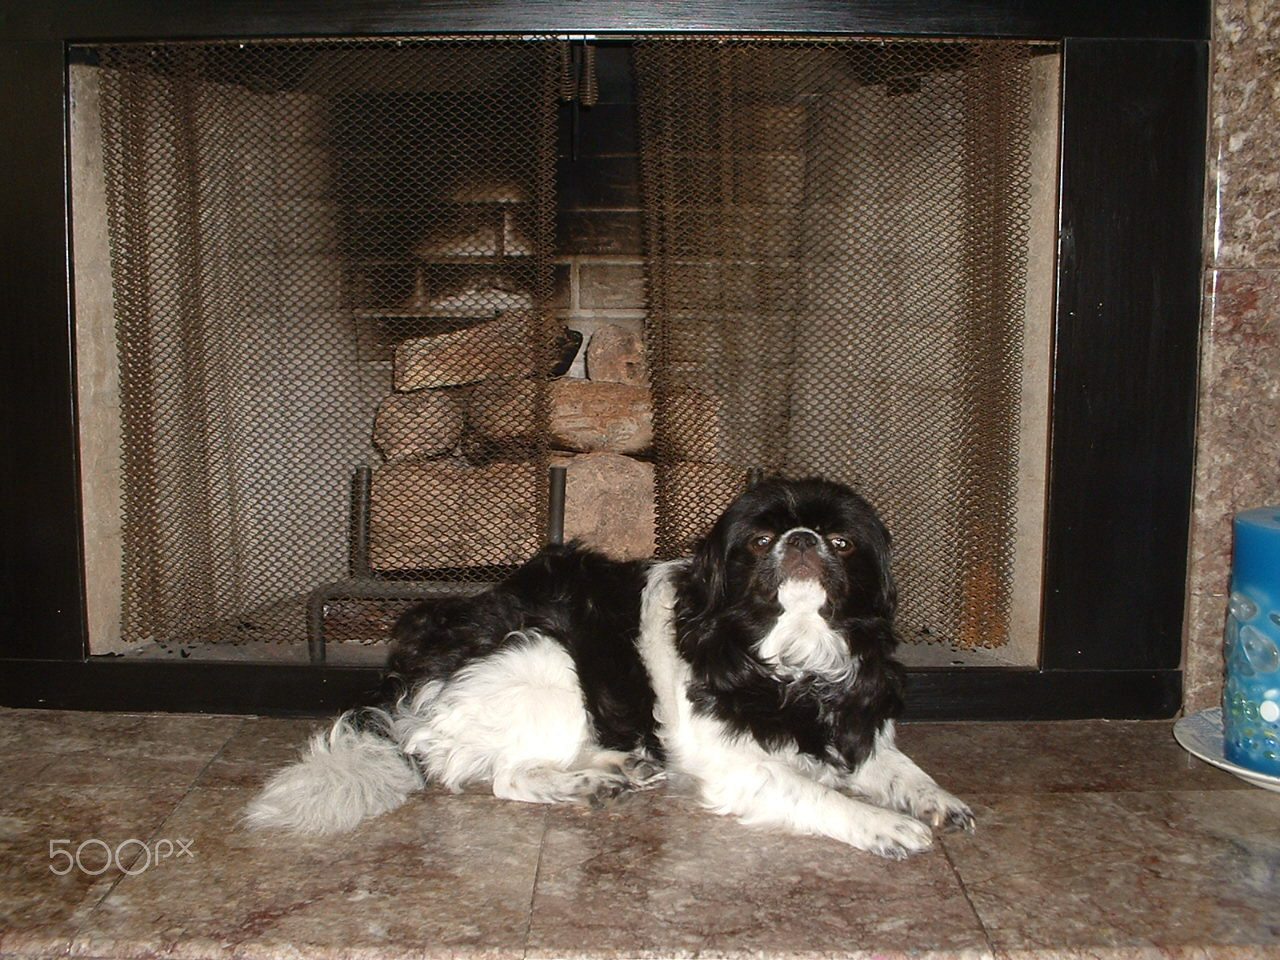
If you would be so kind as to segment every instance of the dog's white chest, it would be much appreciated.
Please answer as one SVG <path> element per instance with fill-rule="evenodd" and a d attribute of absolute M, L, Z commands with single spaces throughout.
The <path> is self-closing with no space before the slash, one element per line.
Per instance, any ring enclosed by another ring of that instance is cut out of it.
<path fill-rule="evenodd" d="M 846 674 L 852 669 L 853 663 L 847 644 L 842 636 L 832 629 L 820 612 L 827 599 L 825 592 L 817 581 L 805 579 L 794 579 L 783 582 L 778 591 L 778 598 L 782 611 L 774 625 L 757 646 L 757 654 L 764 660 L 784 670 L 815 673 L 828 676 Z"/>

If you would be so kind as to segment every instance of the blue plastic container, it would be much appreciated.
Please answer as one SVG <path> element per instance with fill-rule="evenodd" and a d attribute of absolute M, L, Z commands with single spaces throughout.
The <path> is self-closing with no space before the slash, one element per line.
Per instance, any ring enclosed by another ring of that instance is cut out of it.
<path fill-rule="evenodd" d="M 1226 672 L 1223 699 L 1224 753 L 1228 761 L 1256 772 L 1280 777 L 1280 505 L 1243 511 L 1235 516 L 1230 599 L 1224 641 Z"/>

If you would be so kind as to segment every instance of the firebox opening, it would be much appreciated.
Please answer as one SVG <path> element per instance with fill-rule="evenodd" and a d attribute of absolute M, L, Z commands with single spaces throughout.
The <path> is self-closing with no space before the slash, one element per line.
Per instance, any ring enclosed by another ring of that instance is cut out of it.
<path fill-rule="evenodd" d="M 1053 45 L 1012 42 L 659 36 L 584 43 L 525 37 L 113 45 L 76 48 L 71 68 L 78 394 L 92 654 L 303 661 L 318 628 L 331 663 L 378 662 L 391 621 L 417 594 L 481 589 L 546 540 L 551 466 L 567 466 L 564 531 L 624 557 L 680 554 L 755 469 L 827 474 L 862 488 L 895 531 L 904 660 L 921 665 L 1033 665 L 1037 663 L 1053 276 L 1058 57 Z"/>

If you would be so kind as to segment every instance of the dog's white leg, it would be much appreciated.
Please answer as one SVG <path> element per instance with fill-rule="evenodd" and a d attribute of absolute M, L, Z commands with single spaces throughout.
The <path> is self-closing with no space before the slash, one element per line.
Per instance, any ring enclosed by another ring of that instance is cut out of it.
<path fill-rule="evenodd" d="M 797 833 L 826 836 L 888 858 L 899 859 L 931 848 L 932 835 L 928 828 L 916 819 L 854 799 L 812 780 L 781 760 L 757 760 L 717 771 L 714 777 L 699 780 L 704 801 L 717 812 L 735 815 L 744 823 L 781 827 Z"/>
<path fill-rule="evenodd" d="M 641 752 L 605 750 L 596 742 L 574 665 L 567 651 L 555 640 L 531 631 L 504 650 L 469 665 L 448 681 L 428 684 L 400 711 L 396 731 L 404 750 L 418 758 L 431 778 L 455 790 L 474 781 L 490 781 L 496 797 L 540 803 L 575 801 L 597 804 L 625 792 L 650 786 L 662 776 L 659 767 Z"/>
<path fill-rule="evenodd" d="M 495 780 L 501 772 L 541 768 L 564 771 L 573 767 L 577 758 L 595 746 L 572 659 L 555 640 L 531 632 L 520 642 L 514 642 L 501 651 L 469 664 L 448 680 L 428 683 L 398 709 L 395 732 L 404 751 L 418 758 L 429 778 L 455 790 L 475 781 Z"/>
<path fill-rule="evenodd" d="M 662 779 L 661 769 L 641 754 L 597 749 L 569 769 L 546 765 L 522 765 L 496 771 L 493 780 L 493 792 L 499 798 L 538 803 L 585 802 L 593 806 L 599 806 L 625 793 L 652 787 Z"/>
<path fill-rule="evenodd" d="M 877 802 L 905 812 L 932 825 L 935 829 L 974 831 L 975 825 L 974 816 L 968 806 L 945 790 L 896 747 L 893 724 L 889 723 L 879 736 L 873 753 L 848 779 L 849 788 Z"/>
<path fill-rule="evenodd" d="M 596 806 L 626 791 L 627 781 L 619 773 L 592 769 L 566 770 L 543 766 L 535 766 L 503 771 L 494 776 L 493 791 L 497 798 L 534 803 L 586 802 Z"/>
<path fill-rule="evenodd" d="M 654 568 L 643 600 L 640 648 L 657 696 L 656 712 L 671 769 L 696 780 L 702 800 L 712 811 L 735 816 L 748 823 L 780 827 L 797 833 L 826 836 L 886 857 L 899 858 L 930 848 L 933 835 L 924 824 L 900 813 L 872 806 L 842 794 L 832 786 L 818 782 L 784 758 L 772 756 L 746 737 L 734 736 L 720 721 L 696 713 L 687 694 L 691 669 L 676 651 L 674 621 L 675 590 L 672 577 L 681 566 L 670 562 Z M 817 764 L 810 774 L 820 775 Z"/>

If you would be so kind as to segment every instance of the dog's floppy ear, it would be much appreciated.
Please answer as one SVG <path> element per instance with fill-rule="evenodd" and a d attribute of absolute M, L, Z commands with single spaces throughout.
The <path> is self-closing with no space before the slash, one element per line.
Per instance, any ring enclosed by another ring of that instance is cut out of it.
<path fill-rule="evenodd" d="M 873 609 L 880 616 L 892 620 L 896 612 L 897 590 L 891 567 L 891 537 L 886 527 L 877 518 L 872 525 L 871 535 L 865 538 L 866 554 L 874 567 L 877 580 L 876 592 L 872 600 Z"/>
<path fill-rule="evenodd" d="M 684 578 L 685 596 L 688 602 L 688 615 L 694 618 L 701 618 L 723 608 L 727 586 L 726 558 L 728 553 L 729 525 L 725 516 L 721 516 L 711 529 L 695 546 L 689 564 L 689 576 Z"/>
<path fill-rule="evenodd" d="M 733 603 L 730 562 L 730 552 L 733 541 L 734 523 L 725 514 L 694 548 L 684 575 L 680 576 L 677 589 L 677 649 L 692 666 L 702 695 L 713 689 L 724 694 L 731 694 L 752 678 L 759 669 L 759 664 L 748 652 L 751 638 L 744 635 L 745 626 L 735 618 L 722 616 Z"/>

